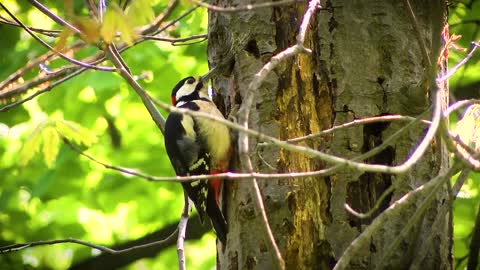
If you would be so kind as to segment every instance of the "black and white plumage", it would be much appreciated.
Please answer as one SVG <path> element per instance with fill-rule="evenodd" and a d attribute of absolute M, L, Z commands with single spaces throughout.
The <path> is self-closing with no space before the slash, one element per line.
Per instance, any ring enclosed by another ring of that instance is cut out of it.
<path fill-rule="evenodd" d="M 165 129 L 165 146 L 171 162 L 178 176 L 185 176 L 222 173 L 227 171 L 230 157 L 231 141 L 230 132 L 226 126 L 213 120 L 176 113 L 171 113 L 166 120 Z M 208 180 L 201 180 L 189 182 L 183 182 L 182 185 L 190 199 L 193 201 L 202 221 L 208 215 L 221 242 L 226 243 L 227 224 L 219 206 L 219 199 L 222 183 L 221 179 L 213 177 Z M 222 114 L 208 96 L 206 82 L 209 74 L 200 78 L 188 77 L 183 79 L 172 89 L 172 105 L 180 108 L 207 113 L 223 119 Z"/>

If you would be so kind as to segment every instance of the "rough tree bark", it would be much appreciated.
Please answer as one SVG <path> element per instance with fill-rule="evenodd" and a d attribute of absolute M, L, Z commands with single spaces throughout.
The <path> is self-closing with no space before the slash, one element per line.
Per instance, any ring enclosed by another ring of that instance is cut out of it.
<path fill-rule="evenodd" d="M 440 35 L 446 12 L 446 1 L 411 1 L 415 22 L 408 14 L 407 1 L 322 1 L 322 7 L 327 9 L 316 12 L 308 29 L 305 47 L 312 49 L 312 54 L 303 54 L 288 59 L 279 66 L 255 92 L 255 101 L 251 109 L 249 127 L 281 139 L 286 139 L 306 135 L 360 118 L 390 114 L 417 116 L 429 108 L 431 101 L 431 85 L 434 73 L 428 66 L 429 61 L 435 65 L 440 45 Z M 288 269 L 331 269 L 348 246 L 380 212 L 407 192 L 421 185 L 438 174 L 449 163 L 438 139 L 413 169 L 402 175 L 367 173 L 346 168 L 328 177 L 312 177 L 299 179 L 259 180 L 268 218 Z M 247 88 L 254 75 L 274 55 L 295 43 L 300 23 L 308 2 L 234 13 L 209 12 L 209 60 L 211 66 L 222 66 L 224 74 L 213 82 L 220 102 L 227 112 L 245 100 Z M 229 226 L 228 243 L 225 248 L 219 248 L 218 258 L 221 269 L 274 269 L 276 265 L 247 181 L 228 181 L 224 198 Z M 449 213 L 432 225 L 441 208 L 448 207 L 446 186 L 440 192 L 426 214 L 419 220 L 387 263 L 388 269 L 406 269 L 414 263 L 429 269 L 451 269 L 451 228 Z M 360 126 L 336 132 L 329 136 L 299 144 L 343 157 L 352 158 L 373 148 L 405 124 L 399 123 L 383 123 Z M 325 162 L 270 146 L 258 147 L 254 137 L 250 142 L 251 155 L 256 171 L 269 172 L 298 172 L 318 170 L 327 166 Z M 351 260 L 349 269 L 373 269 L 382 258 L 384 247 L 395 239 L 417 206 L 413 204 L 405 211 L 386 223 L 382 230 L 373 235 L 364 252 Z M 406 159 L 421 139 L 426 126 L 417 125 L 382 152 L 366 161 L 373 164 L 398 165 Z M 365 212 L 371 209 L 380 195 L 391 185 L 395 186 L 394 191 L 371 219 L 359 220 L 345 211 L 344 204 L 348 202 L 356 211 Z M 219 0 L 211 3 L 220 6 L 243 6 L 245 1 L 238 0 Z M 433 241 L 425 241 L 433 233 Z M 426 50 L 429 60 L 421 53 Z"/>

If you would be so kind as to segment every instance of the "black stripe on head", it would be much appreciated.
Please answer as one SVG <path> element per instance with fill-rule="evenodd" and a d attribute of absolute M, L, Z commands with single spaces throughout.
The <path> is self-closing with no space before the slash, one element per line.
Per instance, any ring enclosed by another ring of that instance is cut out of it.
<path fill-rule="evenodd" d="M 195 78 L 191 76 L 190 76 L 188 77 L 187 77 L 181 80 L 176 84 L 172 90 L 171 96 L 176 96 L 176 94 L 180 88 L 184 85 L 187 80 L 192 79 L 194 84 L 195 80 Z"/>
<path fill-rule="evenodd" d="M 172 91 L 172 104 L 175 105 L 179 102 L 187 102 L 200 99 L 199 91 L 203 88 L 204 85 L 202 81 L 191 76 L 181 80 L 174 88 Z M 179 91 L 183 91 L 181 94 Z M 188 90 L 184 92 L 183 90 Z"/>

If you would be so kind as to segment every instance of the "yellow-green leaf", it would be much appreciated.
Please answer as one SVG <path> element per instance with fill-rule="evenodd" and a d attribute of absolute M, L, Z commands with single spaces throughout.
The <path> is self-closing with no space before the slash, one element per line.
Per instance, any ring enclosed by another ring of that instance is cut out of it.
<path fill-rule="evenodd" d="M 116 10 L 112 8 L 108 9 L 104 16 L 104 19 L 101 27 L 100 34 L 104 41 L 108 44 L 112 43 L 117 31 L 117 20 L 119 19 Z"/>
<path fill-rule="evenodd" d="M 57 120 L 56 123 L 56 128 L 59 133 L 63 136 L 69 140 L 74 142 L 88 147 L 95 143 L 97 139 L 96 135 L 88 129 L 83 127 L 77 123 L 65 120 Z"/>
<path fill-rule="evenodd" d="M 20 151 L 19 156 L 19 165 L 24 166 L 28 164 L 28 163 L 34 156 L 38 151 L 40 147 L 42 137 L 41 136 L 42 132 L 45 127 L 47 123 L 46 121 L 41 123 L 40 123 L 28 137 L 25 141 Z"/>
<path fill-rule="evenodd" d="M 117 22 L 118 29 L 121 33 L 121 38 L 126 44 L 131 45 L 133 42 L 137 37 L 137 35 L 134 29 L 129 23 L 126 17 L 122 15 L 122 19 L 119 19 Z"/>
<path fill-rule="evenodd" d="M 47 166 L 47 167 L 51 168 L 53 165 L 59 150 L 59 136 L 57 131 L 51 126 L 49 126 L 44 129 L 42 133 L 43 141 L 43 153 L 45 162 Z"/>
<path fill-rule="evenodd" d="M 127 19 L 131 26 L 138 26 L 149 23 L 153 19 L 155 15 L 153 10 L 151 6 L 151 1 L 147 0 L 135 0 L 137 1 L 133 1 L 126 13 Z"/>
<path fill-rule="evenodd" d="M 73 31 L 69 28 L 68 27 L 64 27 L 58 38 L 58 40 L 56 44 L 55 43 L 55 48 L 59 51 L 64 51 L 67 47 L 67 42 L 69 37 L 73 35 Z"/>
<path fill-rule="evenodd" d="M 115 37 L 117 33 L 120 33 L 120 37 L 123 41 L 129 45 L 131 45 L 134 40 L 138 38 L 138 35 L 134 29 L 129 17 L 126 16 L 122 9 L 115 5 L 112 5 L 107 11 L 104 18 L 100 33 L 106 43 L 111 43 Z"/>
<path fill-rule="evenodd" d="M 100 27 L 96 19 L 84 17 L 80 17 L 78 16 L 74 18 L 74 23 L 81 31 L 81 36 L 83 40 L 90 44 L 98 42 L 100 38 L 100 34 L 99 31 Z"/>

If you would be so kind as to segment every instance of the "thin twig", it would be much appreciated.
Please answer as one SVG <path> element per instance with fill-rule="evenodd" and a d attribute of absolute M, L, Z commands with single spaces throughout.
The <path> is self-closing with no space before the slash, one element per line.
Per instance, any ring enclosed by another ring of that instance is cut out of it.
<path fill-rule="evenodd" d="M 39 28 L 28 26 L 27 27 L 34 32 L 51 37 L 57 37 L 61 32 L 61 30 L 52 30 Z M 19 27 L 23 27 L 22 26 L 15 22 L 9 20 L 1 15 L 0 16 L 0 23 L 3 24 Z"/>
<path fill-rule="evenodd" d="M 120 55 L 118 51 L 112 46 L 108 46 L 106 52 L 108 57 L 120 72 L 120 74 L 130 85 L 140 97 L 143 103 L 147 109 L 153 120 L 162 133 L 164 132 L 165 120 L 163 116 L 159 112 L 153 103 L 149 96 L 132 76 L 124 65 Z"/>
<path fill-rule="evenodd" d="M 35 82 L 31 83 L 27 83 L 21 86 L 15 88 L 8 91 L 8 97 L 6 93 L 0 94 L 2 99 L 9 99 L 7 98 L 13 94 L 10 94 L 16 91 L 23 92 L 45 81 L 45 77 L 44 79 L 39 79 Z M 198 7 L 196 7 L 189 10 L 181 15 L 177 18 L 160 29 L 158 29 L 157 34 L 165 30 L 170 26 L 177 22 L 195 10 Z M 40 94 L 51 89 L 47 86 L 46 91 L 42 91 L 16 103 L 12 106 L 8 105 L 2 110 L 7 110 L 25 102 Z M 118 51 L 122 52 L 148 39 L 143 38 L 139 38 L 141 39 L 136 40 L 134 45 L 130 45 L 123 43 L 119 46 Z M 90 64 L 94 64 L 103 62 L 105 58 L 103 53 L 94 57 L 90 63 Z M 159 17 L 159 21 L 163 21 L 172 11 L 175 5 L 171 4 L 166 10 L 163 17 L 161 16 Z M 153 29 L 146 28 L 141 34 L 146 34 Z M 55 73 L 58 75 L 62 74 L 62 68 Z M 55 53 L 50 51 L 47 53 Z M 14 95 L 18 95 L 22 93 L 18 93 Z M 88 1 L 89 4 L 93 1 Z M 69 69 L 72 67 L 66 67 Z M 77 75 L 81 73 L 80 71 Z"/>
<path fill-rule="evenodd" d="M 317 176 L 329 176 L 345 166 L 345 164 L 340 164 L 332 167 L 320 170 L 307 172 L 277 173 L 260 173 L 256 172 L 244 173 L 230 173 L 232 172 L 218 174 L 217 176 L 226 179 L 250 179 L 254 178 L 261 179 L 276 179 L 299 178 Z M 209 179 L 211 175 L 199 175 L 184 177 L 163 177 L 153 176 L 138 172 L 136 169 L 132 169 L 111 165 L 100 161 L 89 155 L 75 146 L 71 144 L 70 145 L 67 139 L 66 144 L 71 147 L 71 149 L 90 160 L 106 168 L 121 172 L 127 174 L 140 177 L 149 181 L 160 181 L 185 182 L 195 180 L 202 180 Z M 400 129 L 383 141 L 383 143 L 367 152 L 352 159 L 352 161 L 360 161 L 371 157 L 381 152 L 400 136 L 407 131 L 413 126 L 420 122 L 425 123 L 425 122 L 421 120 L 429 110 L 427 110 L 415 119 Z"/>
<path fill-rule="evenodd" d="M 30 70 L 38 66 L 39 64 L 48 60 L 55 57 L 57 55 L 54 53 L 50 51 L 30 61 L 24 66 L 20 68 L 16 71 L 15 72 L 10 74 L 6 79 L 1 82 L 0 83 L 0 92 L 7 86 L 13 83 L 23 75 Z M 81 47 L 84 43 L 85 42 L 78 42 L 74 44 L 67 50 L 75 50 Z"/>
<path fill-rule="evenodd" d="M 81 245 L 93 248 L 109 254 L 120 254 L 130 252 L 134 250 L 137 250 L 167 243 L 172 241 L 177 235 L 178 229 L 177 229 L 164 239 L 146 244 L 119 250 L 112 249 L 104 246 L 93 244 L 89 242 L 73 238 L 60 239 L 54 240 L 50 240 L 38 241 L 26 243 L 22 243 L 5 246 L 0 248 L 0 254 L 18 251 L 27 248 L 36 246 L 57 244 L 62 243 L 72 243 Z"/>
<path fill-rule="evenodd" d="M 250 11 L 256 9 L 273 7 L 292 4 L 305 2 L 305 0 L 284 0 L 273 2 L 262 3 L 256 4 L 249 4 L 244 6 L 234 7 L 221 7 L 196 0 L 188 0 L 191 2 L 197 5 L 208 9 L 209 10 L 216 12 L 231 13 L 245 11 Z"/>
<path fill-rule="evenodd" d="M 281 52 L 275 56 L 266 64 L 262 68 L 254 77 L 252 81 L 249 85 L 246 94 L 246 99 L 241 106 L 239 119 L 241 126 L 248 130 L 250 110 L 251 109 L 256 91 L 255 90 L 259 88 L 266 77 L 280 62 L 291 56 L 293 56 L 303 52 L 312 52 L 303 46 L 305 35 L 312 16 L 316 9 L 320 7 L 320 0 L 311 0 L 303 17 L 298 36 L 297 37 L 297 44 Z M 276 264 L 279 269 L 285 269 L 285 262 L 274 237 L 264 208 L 263 201 L 257 181 L 254 177 L 251 181 L 252 188 L 257 209 L 260 213 L 271 247 L 276 257 Z M 251 173 L 253 172 L 253 168 L 249 153 L 249 137 L 244 133 L 240 133 L 239 138 L 239 149 L 241 161 L 245 170 Z"/>
<path fill-rule="evenodd" d="M 384 251 L 380 261 L 375 268 L 376 270 L 385 269 L 385 264 L 389 262 L 392 255 L 398 248 L 403 240 L 407 235 L 410 231 L 411 228 L 419 223 L 420 219 L 425 213 L 428 209 L 435 198 L 436 198 L 438 189 L 443 186 L 444 183 L 450 180 L 453 175 L 460 169 L 458 166 L 453 166 L 449 170 L 447 174 L 435 178 L 428 182 L 428 183 L 432 182 L 431 188 L 428 192 L 424 192 L 429 189 L 426 188 L 427 184 L 423 185 L 424 189 L 423 195 L 428 195 L 416 209 L 413 215 L 409 219 L 403 228 L 398 236 L 394 238 L 395 240 L 382 251 Z M 398 201 L 404 201 L 403 197 L 402 199 Z"/>
<path fill-rule="evenodd" d="M 389 260 L 391 253 L 398 247 L 398 243 L 402 241 L 404 237 L 410 230 L 413 225 L 418 224 L 418 220 L 429 206 L 431 202 L 436 195 L 436 191 L 440 187 L 454 175 L 459 169 L 459 165 L 454 165 L 443 174 L 437 176 L 431 180 L 405 195 L 394 203 L 374 220 L 348 247 L 338 261 L 333 270 L 349 269 L 350 260 L 354 258 L 358 252 L 362 252 L 364 248 L 371 240 L 372 235 L 385 225 L 386 220 L 390 219 L 401 211 L 405 210 L 415 202 L 424 197 L 427 196 L 422 202 L 420 206 L 416 209 L 414 214 L 396 238 L 395 241 L 386 248 L 381 261 L 377 266 L 378 270 L 384 262 Z"/>
<path fill-rule="evenodd" d="M 72 63 L 86 68 L 98 70 L 111 72 L 116 70 L 115 68 L 98 66 L 92 65 L 69 57 L 59 51 L 51 46 L 40 38 L 26 26 L 15 16 L 0 2 L 0 6 L 7 12 L 12 19 L 16 22 L 35 39 L 45 47 L 51 51 L 55 52 L 57 55 L 68 61 Z"/>
<path fill-rule="evenodd" d="M 179 270 L 185 270 L 186 268 L 186 263 L 184 249 L 184 244 L 186 237 L 186 229 L 189 217 L 191 203 L 189 198 L 185 191 L 184 192 L 184 206 L 178 226 L 178 230 L 177 247 L 177 253 L 179 266 Z"/>
<path fill-rule="evenodd" d="M 161 24 L 171 15 L 173 11 L 177 6 L 179 2 L 179 0 L 172 0 L 174 1 L 170 1 L 170 2 L 163 12 L 153 19 L 151 23 L 145 26 L 144 26 L 140 29 L 140 33 L 143 35 L 147 35 L 158 30 Z"/>
<path fill-rule="evenodd" d="M 162 27 L 153 32 L 152 35 L 156 35 L 164 31 L 187 16 L 197 9 L 199 7 L 197 6 L 186 11 L 182 14 Z M 134 43 L 137 44 L 137 42 Z"/>
<path fill-rule="evenodd" d="M 469 174 L 470 174 L 471 170 L 467 168 L 466 168 L 462 170 L 460 174 L 457 178 L 452 190 L 453 199 L 456 199 L 463 185 L 468 178 Z"/>
<path fill-rule="evenodd" d="M 162 41 L 171 43 L 173 46 L 184 45 L 189 45 L 207 40 L 207 34 L 200 34 L 198 35 L 193 35 L 188 37 L 182 38 L 172 38 L 160 37 L 148 35 L 143 35 L 142 38 L 149 40 Z M 181 43 L 191 41 L 193 40 L 197 40 L 197 41 L 190 43 L 178 44 L 176 43 Z M 201 39 L 199 40 L 196 39 Z"/>
<path fill-rule="evenodd" d="M 35 0 L 29 0 L 30 3 L 42 12 L 49 17 L 54 21 L 59 24 L 63 26 L 65 26 L 69 28 L 73 31 L 79 34 L 82 32 L 74 26 L 69 23 L 48 9 L 48 8 L 37 1 Z"/>
<path fill-rule="evenodd" d="M 480 104 L 480 100 L 476 99 L 471 99 L 467 100 L 462 100 L 455 103 L 451 105 L 446 109 L 444 113 L 443 113 L 445 117 L 449 116 L 452 113 L 457 110 L 461 109 L 462 107 L 469 106 L 475 104 Z"/>
<path fill-rule="evenodd" d="M 425 43 L 423 35 L 418 24 L 416 17 L 409 0 L 404 0 L 405 7 L 406 7 L 409 18 L 414 29 L 414 32 L 422 54 L 426 64 L 428 65 L 428 69 L 432 66 L 432 62 L 429 55 L 427 47 Z"/>
<path fill-rule="evenodd" d="M 289 143 L 248 128 L 231 122 L 225 119 L 212 116 L 212 115 L 204 113 L 191 111 L 186 109 L 181 109 L 170 106 L 165 103 L 159 102 L 159 106 L 168 111 L 209 119 L 219 122 L 234 130 L 240 131 L 240 138 L 243 134 L 247 134 L 260 140 L 271 142 L 277 146 L 293 152 L 302 153 L 313 158 L 317 158 L 325 161 L 329 163 L 340 164 L 344 165 L 350 168 L 368 172 L 372 172 L 391 173 L 396 174 L 403 173 L 412 167 L 423 154 L 426 150 L 434 137 L 438 128 L 441 117 L 441 110 L 435 105 L 432 123 L 422 141 L 409 158 L 401 165 L 397 166 L 393 166 L 370 164 L 366 164 L 355 162 L 351 160 L 328 154 L 308 147 L 295 145 Z M 241 145 L 244 145 L 243 140 Z"/>
<path fill-rule="evenodd" d="M 383 202 L 395 189 L 395 185 L 393 184 L 392 184 L 385 190 L 377 200 L 372 208 L 366 213 L 360 213 L 351 208 L 349 204 L 345 203 L 344 206 L 347 211 L 354 216 L 360 219 L 365 219 L 370 218 L 373 214 L 377 212 L 377 211 L 381 206 Z"/>
<path fill-rule="evenodd" d="M 81 68 L 73 72 L 62 78 L 50 84 L 42 89 L 37 91 L 33 94 L 27 97 L 17 101 L 4 106 L 0 108 L 0 112 L 10 111 L 9 110 L 26 102 L 33 99 L 34 98 L 39 95 L 47 92 L 54 88 L 56 86 L 78 75 L 87 70 L 87 68 Z"/>
<path fill-rule="evenodd" d="M 466 64 L 470 58 L 471 58 L 478 47 L 480 47 L 480 42 L 473 42 L 471 43 L 472 47 L 469 53 L 460 61 L 453 67 L 450 69 L 448 71 L 445 75 L 438 78 L 437 79 L 437 83 L 441 83 L 446 81 L 450 78 L 457 72 L 459 68 Z"/>
<path fill-rule="evenodd" d="M 311 134 L 305 136 L 289 139 L 285 141 L 293 143 L 315 138 L 329 134 L 342 129 L 359 125 L 382 122 L 401 121 L 413 121 L 416 119 L 415 117 L 399 115 L 385 115 L 383 116 L 377 116 L 364 118 L 360 119 L 356 119 L 350 122 L 349 122 L 335 126 L 329 129 L 323 130 L 317 133 Z M 431 122 L 427 120 L 420 120 L 427 124 L 431 124 Z"/>

